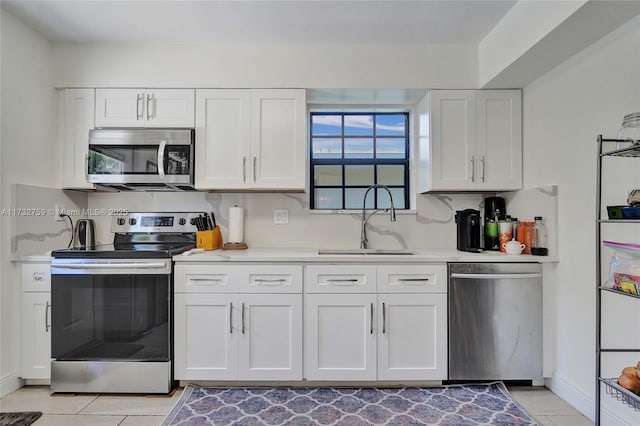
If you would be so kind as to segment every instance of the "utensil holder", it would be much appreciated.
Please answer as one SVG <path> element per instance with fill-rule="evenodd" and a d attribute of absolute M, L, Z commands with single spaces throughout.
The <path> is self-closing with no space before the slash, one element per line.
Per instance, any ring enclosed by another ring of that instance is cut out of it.
<path fill-rule="evenodd" d="M 205 250 L 214 250 L 222 247 L 223 242 L 219 226 L 216 226 L 213 230 L 201 231 L 196 232 L 196 247 L 201 248 Z"/>

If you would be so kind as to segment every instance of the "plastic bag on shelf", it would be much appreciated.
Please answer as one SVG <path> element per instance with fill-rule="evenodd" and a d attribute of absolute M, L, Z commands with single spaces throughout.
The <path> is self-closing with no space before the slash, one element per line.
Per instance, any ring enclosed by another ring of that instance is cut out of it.
<path fill-rule="evenodd" d="M 604 245 L 615 250 L 610 263 L 609 279 L 605 285 L 613 289 L 638 296 L 640 293 L 640 245 L 638 244 L 609 241 L 603 241 Z"/>

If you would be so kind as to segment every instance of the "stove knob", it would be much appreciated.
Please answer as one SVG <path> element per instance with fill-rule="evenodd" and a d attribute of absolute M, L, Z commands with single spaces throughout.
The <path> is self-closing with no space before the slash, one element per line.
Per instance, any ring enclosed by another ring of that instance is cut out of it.
<path fill-rule="evenodd" d="M 135 218 L 130 218 L 129 221 L 129 225 L 136 225 L 137 221 Z"/>
<path fill-rule="evenodd" d="M 116 223 L 121 226 L 124 225 L 125 225 L 126 221 L 124 218 L 117 218 Z"/>
<path fill-rule="evenodd" d="M 180 218 L 178 222 L 180 226 L 181 225 L 182 226 L 186 224 L 186 219 L 184 218 Z"/>
<path fill-rule="evenodd" d="M 189 223 L 192 225 L 195 225 L 195 218 L 191 218 Z"/>

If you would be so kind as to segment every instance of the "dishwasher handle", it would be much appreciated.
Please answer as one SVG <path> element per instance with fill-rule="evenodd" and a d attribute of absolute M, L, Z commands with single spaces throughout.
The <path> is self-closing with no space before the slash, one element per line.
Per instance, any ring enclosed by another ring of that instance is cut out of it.
<path fill-rule="evenodd" d="M 499 273 L 495 274 L 473 273 L 451 273 L 450 278 L 469 279 L 491 280 L 498 279 L 523 279 L 542 278 L 542 273 Z"/>

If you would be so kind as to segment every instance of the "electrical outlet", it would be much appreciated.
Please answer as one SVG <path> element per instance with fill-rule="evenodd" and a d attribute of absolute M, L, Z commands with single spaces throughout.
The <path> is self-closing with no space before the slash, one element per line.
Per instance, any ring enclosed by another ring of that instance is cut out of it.
<path fill-rule="evenodd" d="M 286 209 L 281 209 L 277 210 L 274 210 L 274 224 L 288 224 L 288 210 Z"/>
<path fill-rule="evenodd" d="M 54 212 L 55 210 L 55 220 L 58 221 L 63 221 L 66 219 L 63 217 L 59 215 L 66 212 L 65 211 L 64 205 L 56 204 L 55 207 Z"/>

